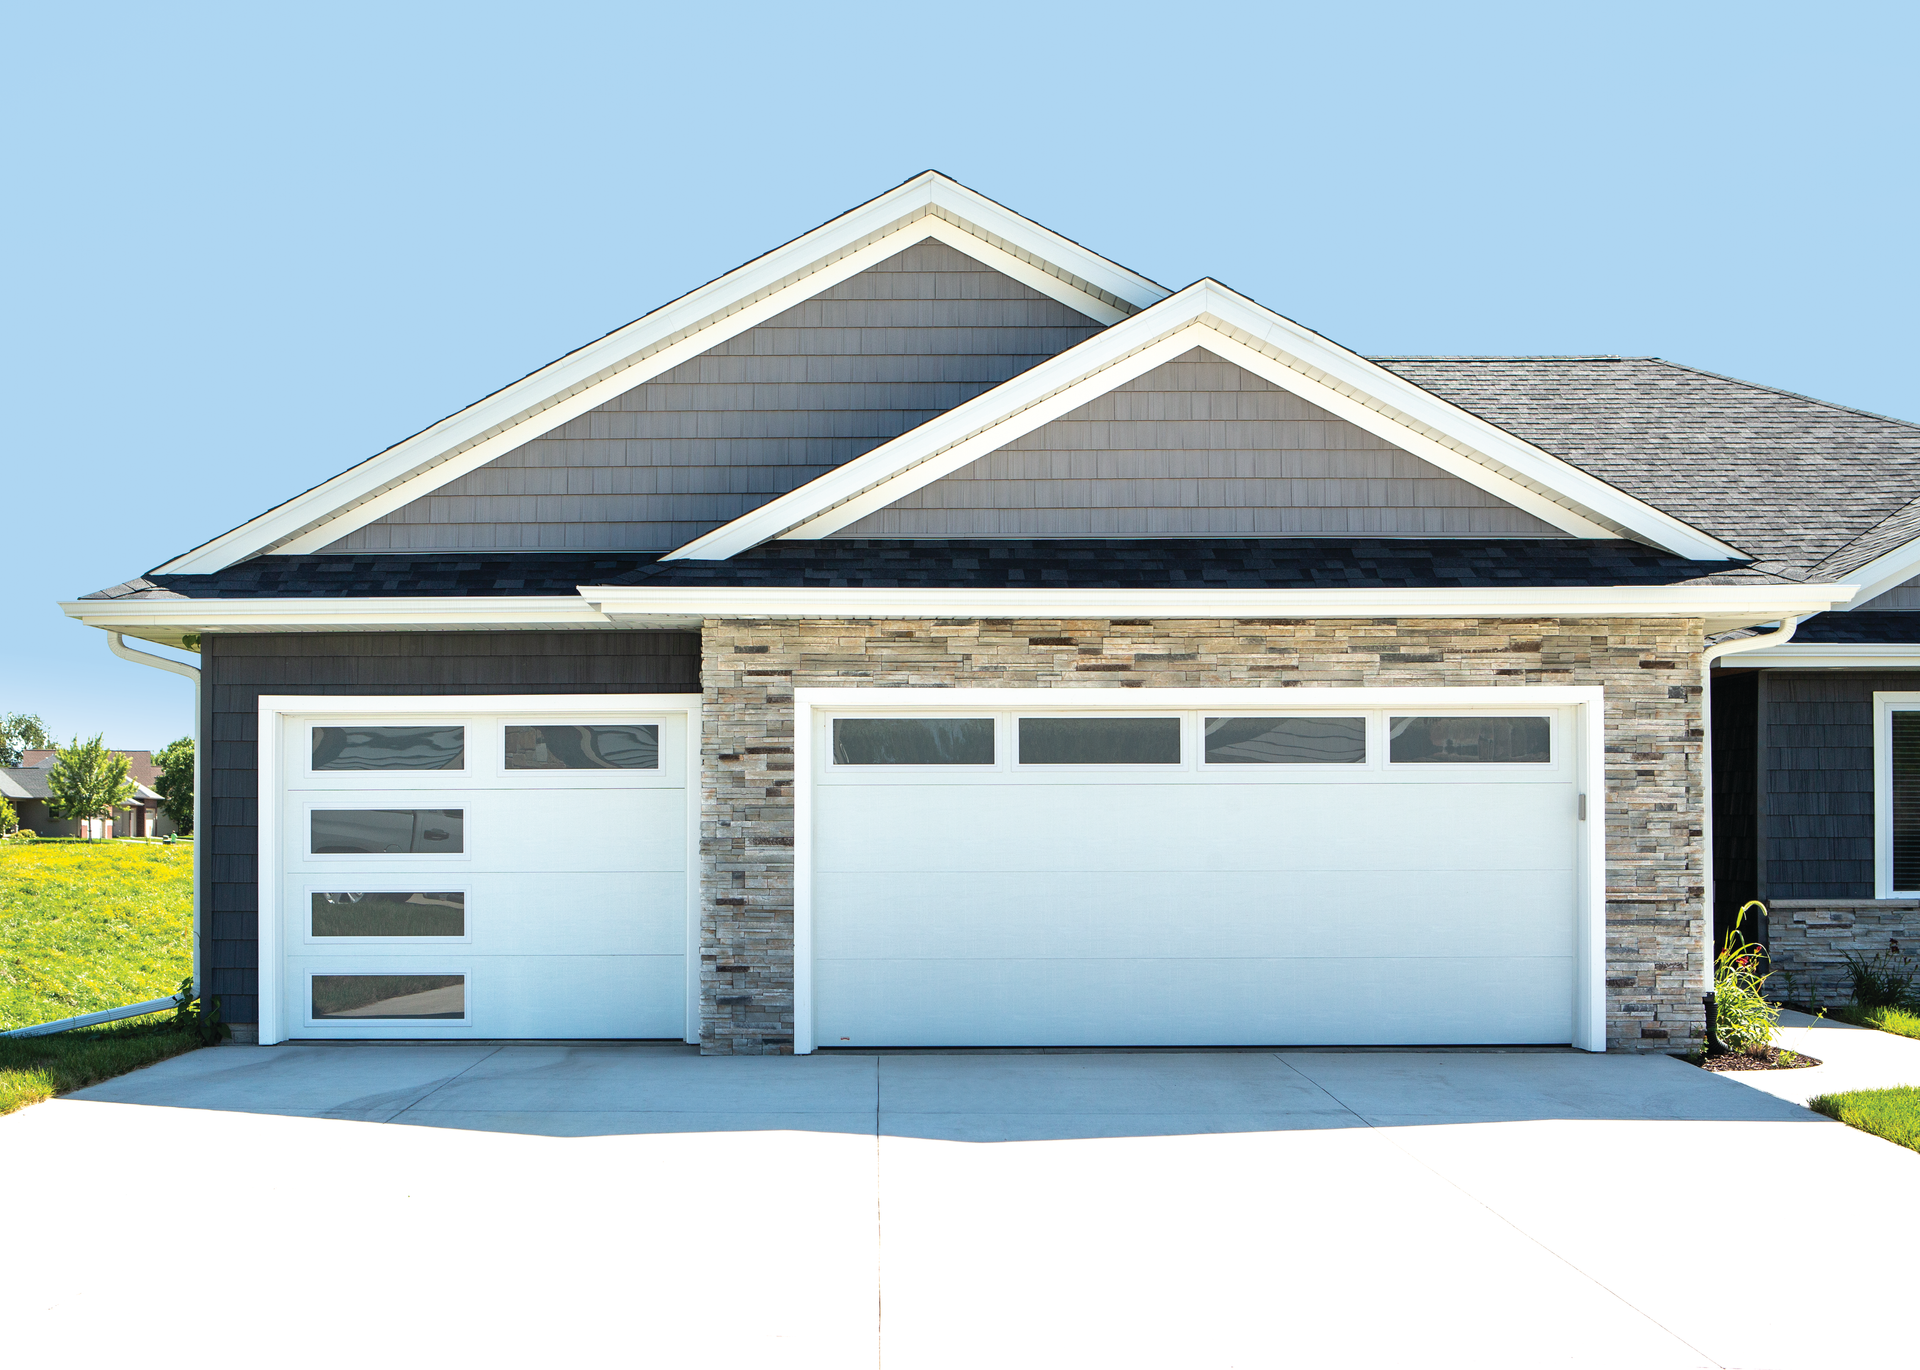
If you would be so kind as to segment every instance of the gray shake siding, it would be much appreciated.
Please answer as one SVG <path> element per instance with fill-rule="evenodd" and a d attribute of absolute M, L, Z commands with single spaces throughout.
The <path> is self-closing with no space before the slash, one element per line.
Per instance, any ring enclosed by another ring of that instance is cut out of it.
<path fill-rule="evenodd" d="M 1561 537 L 1561 531 L 1205 349 L 1196 348 L 844 529 L 846 537 L 1268 536 L 1328 535 Z"/>
<path fill-rule="evenodd" d="M 1100 324 L 930 238 L 339 540 L 329 550 L 669 550 L 830 470 L 1101 331 Z"/>
<path fill-rule="evenodd" d="M 443 631 L 426 633 L 208 635 L 202 642 L 202 738 L 208 739 L 202 837 L 205 887 L 202 954 L 209 992 L 220 995 L 227 1021 L 248 1025 L 257 1021 L 257 712 L 259 695 L 403 695 L 691 693 L 699 690 L 699 634 L 691 632 L 610 631 L 592 632 Z"/>

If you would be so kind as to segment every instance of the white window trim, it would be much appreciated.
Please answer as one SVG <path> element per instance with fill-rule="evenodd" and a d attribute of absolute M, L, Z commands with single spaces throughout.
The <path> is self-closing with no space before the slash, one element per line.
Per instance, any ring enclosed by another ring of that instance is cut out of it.
<path fill-rule="evenodd" d="M 441 882 L 443 892 L 463 895 L 462 914 L 464 933 L 458 936 L 390 936 L 374 935 L 323 937 L 313 934 L 312 897 L 317 894 L 343 892 L 338 887 L 345 881 L 324 879 L 317 875 L 306 878 L 301 896 L 302 926 L 300 945 L 304 948 L 352 948 L 374 953 L 383 947 L 459 947 L 473 942 L 473 881 L 463 873 L 460 878 Z M 357 893 L 424 893 L 429 882 L 396 874 L 382 874 L 354 880 Z"/>
<path fill-rule="evenodd" d="M 697 694 L 260 696 L 258 702 L 257 978 L 259 1044 L 269 1045 L 286 1040 L 289 1006 L 281 1001 L 286 952 L 282 936 L 288 879 L 282 849 L 286 822 L 284 784 L 299 760 L 284 756 L 284 719 L 291 714 L 359 717 L 382 715 L 399 719 L 486 715 L 530 715 L 564 721 L 625 714 L 682 715 L 686 719 L 685 786 L 688 808 L 686 859 L 685 1042 L 699 1043 L 699 995 L 701 879 L 699 829 L 701 696 Z M 467 971 L 469 1021 L 472 1013 L 472 971 Z M 422 866 L 420 870 L 447 869 L 447 865 Z"/>
<path fill-rule="evenodd" d="M 1881 899 L 1920 897 L 1920 891 L 1898 891 L 1893 885 L 1893 802 L 1891 764 L 1891 723 L 1894 712 L 1920 712 L 1920 692 L 1874 692 L 1874 841 L 1875 897 Z"/>
<path fill-rule="evenodd" d="M 450 961 L 400 969 L 369 964 L 375 957 L 322 967 L 306 967 L 301 976 L 305 989 L 300 1010 L 302 1026 L 308 1029 L 353 1029 L 361 1026 L 391 1030 L 397 1028 L 424 1033 L 470 1028 L 473 1024 L 475 976 L 471 963 L 459 956 Z M 463 981 L 463 1015 L 460 1019 L 395 1017 L 391 1018 L 368 1017 L 351 1019 L 315 1017 L 312 1012 L 312 981 L 315 975 L 459 975 Z"/>
<path fill-rule="evenodd" d="M 1090 690 L 961 688 L 795 689 L 794 902 L 794 1052 L 805 1055 L 815 1051 L 813 886 L 814 752 L 817 716 L 822 712 L 959 714 L 966 710 L 1087 713 L 1097 710 L 1134 714 L 1178 710 L 1291 713 L 1271 689 L 1164 689 Z M 1572 708 L 1570 762 L 1576 790 L 1586 799 L 1586 818 L 1578 821 L 1577 839 L 1574 1013 L 1570 1041 L 1576 1049 L 1602 1053 L 1606 1047 L 1605 841 L 1607 802 L 1604 762 L 1604 689 L 1597 686 L 1318 688 L 1299 701 L 1301 713 L 1367 710 L 1524 712 L 1530 709 Z"/>

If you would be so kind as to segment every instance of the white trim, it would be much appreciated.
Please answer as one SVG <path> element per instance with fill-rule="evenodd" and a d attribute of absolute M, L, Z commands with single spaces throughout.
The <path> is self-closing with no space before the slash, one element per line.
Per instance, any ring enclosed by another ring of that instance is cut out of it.
<path fill-rule="evenodd" d="M 1198 282 L 1009 381 L 668 554 L 668 558 L 725 559 L 774 537 L 809 536 L 848 523 L 1181 352 L 1194 326 L 1232 346 L 1233 358 L 1245 365 L 1258 357 L 1261 373 L 1367 428 L 1489 489 L 1530 491 L 1522 507 L 1583 536 L 1632 536 L 1680 555 L 1703 560 L 1737 559 L 1739 550 L 1477 417 L 1210 279 Z M 838 524 L 823 516 L 854 500 L 853 511 Z M 962 443 L 965 449 L 949 461 L 945 454 Z"/>
<path fill-rule="evenodd" d="M 476 467 L 931 235 L 1107 324 L 1168 295 L 1166 289 L 1030 221 L 936 172 L 927 172 L 568 355 L 296 497 L 156 569 L 169 573 L 209 573 L 272 549 L 290 554 L 314 551 Z"/>
<path fill-rule="evenodd" d="M 1920 539 L 1915 539 L 1880 556 L 1847 573 L 1847 580 L 1859 585 L 1859 592 L 1849 608 L 1861 608 L 1873 599 L 1920 575 Z"/>
<path fill-rule="evenodd" d="M 1038 586 L 972 589 L 878 587 L 581 586 L 581 596 L 610 619 L 745 618 L 776 616 L 845 618 L 1096 617 L 1204 618 L 1541 617 L 1702 617 L 1711 632 L 1823 609 L 1850 596 L 1852 586 L 1762 584 L 1550 588 L 1538 587 L 1379 589 L 1054 589 Z"/>
<path fill-rule="evenodd" d="M 1912 644 L 1840 644 L 1798 643 L 1758 650 L 1744 655 L 1736 665 L 1741 666 L 1805 669 L 1920 669 L 1920 641 Z M 1916 614 L 1916 635 L 1920 635 L 1920 614 Z"/>
<path fill-rule="evenodd" d="M 1920 891 L 1897 891 L 1893 884 L 1893 804 L 1891 762 L 1891 723 L 1893 712 L 1920 712 L 1920 692 L 1891 692 L 1877 691 L 1873 693 L 1874 713 L 1873 763 L 1874 767 L 1874 857 L 1876 899 L 1920 898 Z"/>
<path fill-rule="evenodd" d="M 283 853 L 285 784 L 288 772 L 282 723 L 287 715 L 430 717 L 522 714 L 556 718 L 568 715 L 679 714 L 687 719 L 688 780 L 687 961 L 696 966 L 699 958 L 698 923 L 702 880 L 697 860 L 700 794 L 698 750 L 701 698 L 698 694 L 519 694 L 499 695 L 259 696 L 257 716 L 257 974 L 259 1045 L 269 1045 L 287 1039 L 281 984 L 285 955 L 280 931 L 285 917 L 287 871 Z M 698 1042 L 697 1000 L 688 999 L 688 1040 Z M 423 871 L 448 869 L 451 862 L 442 857 L 439 864 L 421 867 Z"/>
<path fill-rule="evenodd" d="M 1174 710 L 1292 712 L 1267 689 L 1153 689 L 1063 692 L 1057 689 L 905 688 L 795 689 L 794 1000 L 794 1053 L 809 1054 L 817 1048 L 813 975 L 813 737 L 818 714 L 840 710 L 908 713 L 986 709 L 999 713 L 1054 712 L 1147 714 Z M 1604 690 L 1597 686 L 1325 688 L 1299 700 L 1303 713 L 1344 709 L 1450 711 L 1573 708 L 1573 784 L 1588 797 L 1588 817 L 1582 826 L 1576 896 L 1575 1005 L 1570 1041 L 1578 1049 L 1599 1052 L 1606 1048 Z"/>
<path fill-rule="evenodd" d="M 170 630 L 176 639 L 181 631 L 378 631 L 456 627 L 528 628 L 607 628 L 610 622 L 577 595 L 561 596 L 326 597 L 321 598 L 77 600 L 60 603 L 61 610 L 85 625 L 143 636 Z M 688 626 L 699 626 L 696 616 Z"/>

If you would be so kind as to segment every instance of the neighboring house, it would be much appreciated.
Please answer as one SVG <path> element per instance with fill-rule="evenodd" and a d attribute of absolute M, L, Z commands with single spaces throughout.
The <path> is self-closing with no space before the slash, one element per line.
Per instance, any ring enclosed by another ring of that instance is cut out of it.
<path fill-rule="evenodd" d="M 893 1045 L 1536 1043 L 1667 1051 L 1700 1043 L 1710 935 L 1706 676 L 1710 643 L 1728 676 L 1771 626 L 1880 594 L 1911 575 L 1920 429 L 1653 359 L 1361 357 L 1209 279 L 1173 292 L 930 172 L 601 339 L 142 577 L 62 606 L 85 624 L 201 652 L 201 967 L 229 1017 L 262 1038 L 684 1037 L 718 1053 Z"/>
<path fill-rule="evenodd" d="M 12 802 L 19 826 L 40 836 L 137 837 L 162 836 L 177 830 L 160 806 L 160 797 L 152 787 L 158 773 L 149 751 L 119 751 L 129 762 L 129 778 L 135 782 L 135 796 L 117 807 L 110 824 L 104 817 L 84 820 L 54 817 L 51 811 L 48 777 L 58 759 L 56 749 L 24 749 L 21 767 L 0 768 L 0 795 Z"/>

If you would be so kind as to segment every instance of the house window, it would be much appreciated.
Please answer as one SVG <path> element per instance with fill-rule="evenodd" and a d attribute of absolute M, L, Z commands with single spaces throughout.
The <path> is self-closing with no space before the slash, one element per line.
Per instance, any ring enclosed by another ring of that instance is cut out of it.
<path fill-rule="evenodd" d="M 1551 721 L 1544 717 L 1515 717 L 1488 715 L 1392 717 L 1389 722 L 1389 760 L 1394 763 L 1439 763 L 1550 764 Z"/>
<path fill-rule="evenodd" d="M 398 809 L 314 810 L 310 814 L 310 851 L 314 854 L 429 854 L 442 855 L 463 853 L 464 810 Z"/>
<path fill-rule="evenodd" d="M 1144 718 L 1110 717 L 1031 717 L 1018 719 L 1019 760 L 1022 765 L 1177 765 L 1181 762 L 1180 719 L 1173 717 Z"/>
<path fill-rule="evenodd" d="M 1920 890 L 1920 695 L 1904 694 L 1896 696 L 1877 695 L 1881 714 L 1877 740 L 1878 888 L 1879 897 L 1910 897 Z"/>
<path fill-rule="evenodd" d="M 832 721 L 833 763 L 846 766 L 931 765 L 993 765 L 995 758 L 993 718 L 839 718 Z"/>
<path fill-rule="evenodd" d="M 456 725 L 436 726 L 372 726 L 351 725 L 312 728 L 312 769 L 316 771 L 464 770 L 464 728 Z"/>
<path fill-rule="evenodd" d="M 566 725 L 546 724 L 505 727 L 506 770 L 659 769 L 659 726 L 655 724 L 601 725 Z"/>
<path fill-rule="evenodd" d="M 311 1016 L 314 1021 L 345 1020 L 457 1020 L 466 1018 L 466 976 L 461 974 L 369 975 L 314 974 L 311 980 Z"/>
<path fill-rule="evenodd" d="M 465 933 L 465 892 L 314 892 L 311 896 L 311 932 L 313 937 L 463 937 Z"/>
<path fill-rule="evenodd" d="M 1269 717 L 1208 717 L 1204 723 L 1205 761 L 1210 765 L 1235 764 L 1357 764 L 1366 761 L 1365 718 Z"/>

